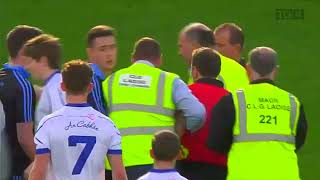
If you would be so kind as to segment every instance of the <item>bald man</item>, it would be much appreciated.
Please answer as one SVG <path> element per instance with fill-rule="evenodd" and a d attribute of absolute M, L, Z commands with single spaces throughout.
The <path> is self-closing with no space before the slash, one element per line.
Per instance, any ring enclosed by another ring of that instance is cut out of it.
<path fill-rule="evenodd" d="M 201 47 L 205 47 L 214 48 L 215 46 L 215 39 L 213 33 L 211 29 L 205 25 L 200 23 L 191 23 L 182 29 L 179 35 L 179 43 L 178 41 L 179 49 L 179 53 L 184 59 L 188 66 L 191 67 L 192 52 L 196 49 Z M 225 88 L 230 91 L 233 91 L 239 88 L 241 88 L 249 84 L 247 74 L 245 68 L 235 61 L 229 58 L 219 54 L 221 61 L 221 70 L 220 75 L 216 78 L 223 82 Z M 188 81 L 188 85 L 189 84 L 193 83 L 191 76 Z"/>
<path fill-rule="evenodd" d="M 225 96 L 212 111 L 212 121 L 209 133 L 208 144 L 209 148 L 222 153 L 228 153 L 228 180 L 253 180 L 257 179 L 262 180 L 281 180 L 285 179 L 296 180 L 300 180 L 296 151 L 300 149 L 305 141 L 307 130 L 307 124 L 303 107 L 299 100 L 292 94 L 276 86 L 274 82 L 277 72 L 277 54 L 273 49 L 266 47 L 258 47 L 249 52 L 249 62 L 248 66 L 251 83 L 247 86 L 234 92 L 233 95 Z"/>

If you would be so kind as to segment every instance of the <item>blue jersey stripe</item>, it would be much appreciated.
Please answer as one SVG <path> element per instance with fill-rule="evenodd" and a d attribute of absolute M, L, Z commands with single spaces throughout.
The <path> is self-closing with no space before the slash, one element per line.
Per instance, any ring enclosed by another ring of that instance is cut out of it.
<path fill-rule="evenodd" d="M 25 121 L 27 122 L 31 122 L 32 120 L 32 100 L 33 96 L 32 91 L 32 86 L 30 82 L 23 78 L 20 74 L 16 74 L 17 76 L 24 85 L 26 89 L 26 117 Z"/>
<path fill-rule="evenodd" d="M 101 87 L 98 79 L 96 79 L 97 85 L 96 89 L 97 95 L 99 99 L 98 100 L 98 104 L 100 108 L 100 112 L 104 114 L 105 114 L 105 112 L 104 108 L 102 104 L 103 103 L 102 100 L 101 91 Z"/>
<path fill-rule="evenodd" d="M 93 93 L 92 91 L 95 102 L 96 107 L 99 112 L 103 112 L 99 104 L 98 91 L 98 84 L 99 84 L 96 78 L 97 77 L 93 77 L 93 85 L 94 83 Z"/>
<path fill-rule="evenodd" d="M 97 84 L 97 89 L 99 100 L 100 100 L 99 103 L 101 110 L 102 113 L 105 114 L 106 114 L 106 111 L 103 104 L 104 102 L 103 101 L 102 94 L 101 90 L 102 92 L 101 85 L 99 82 L 99 80 Z"/>
<path fill-rule="evenodd" d="M 92 78 L 93 88 L 93 90 L 91 92 L 92 97 L 95 105 L 96 107 L 97 102 L 95 92 L 96 87 L 95 82 L 94 75 Z"/>
<path fill-rule="evenodd" d="M 50 149 L 46 148 L 42 148 L 40 149 L 36 149 L 36 154 L 41 154 L 50 153 Z"/>
<path fill-rule="evenodd" d="M 27 116 L 25 120 L 28 122 L 28 121 L 32 121 L 32 113 L 31 115 L 32 111 L 32 91 L 30 82 L 26 80 L 19 74 L 17 74 L 17 75 L 24 84 L 26 88 L 26 114 Z"/>
<path fill-rule="evenodd" d="M 27 119 L 27 114 L 26 110 L 27 112 L 27 106 L 26 108 L 27 104 L 26 99 L 27 97 L 26 96 L 27 92 L 25 91 L 27 91 L 24 84 L 22 82 L 20 78 L 14 70 L 13 72 L 14 76 L 15 76 L 19 83 L 22 89 L 23 94 L 23 98 L 24 112 L 24 121 L 28 120 Z"/>

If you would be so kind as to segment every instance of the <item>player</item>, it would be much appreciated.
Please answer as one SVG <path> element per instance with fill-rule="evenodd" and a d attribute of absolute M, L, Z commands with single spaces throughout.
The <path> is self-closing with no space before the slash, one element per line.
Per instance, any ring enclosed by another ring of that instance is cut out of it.
<path fill-rule="evenodd" d="M 61 89 L 60 85 L 62 80 L 62 76 L 60 72 L 60 64 L 62 56 L 62 51 L 59 39 L 51 35 L 43 34 L 38 36 L 27 41 L 23 49 L 23 54 L 26 60 L 26 61 L 30 62 L 25 68 L 31 75 L 34 80 L 40 80 L 45 82 L 36 110 L 35 117 L 35 126 L 37 127 L 40 121 L 43 117 L 52 113 L 59 109 L 65 105 L 65 93 Z"/>
<path fill-rule="evenodd" d="M 174 169 L 176 160 L 180 154 L 180 146 L 179 137 L 174 133 L 168 130 L 162 130 L 155 134 L 153 139 L 152 142 L 152 149 L 150 153 L 152 158 L 154 159 L 154 164 L 152 169 L 146 174 L 138 179 L 139 180 L 188 180 L 182 176 Z"/>
<path fill-rule="evenodd" d="M 36 155 L 34 165 L 30 175 L 30 180 L 45 179 L 49 163 L 51 170 L 54 179 L 82 180 L 89 180 L 104 179 L 104 158 L 106 154 L 112 167 L 112 172 L 113 180 L 125 180 L 127 179 L 122 160 L 121 141 L 120 133 L 110 119 L 94 109 L 87 104 L 87 98 L 88 94 L 92 89 L 91 79 L 93 73 L 90 67 L 87 63 L 80 60 L 74 60 L 65 64 L 62 73 L 62 77 L 63 81 L 61 87 L 66 93 L 66 100 L 67 104 L 62 108 L 54 113 L 43 118 L 40 123 L 35 136 L 34 140 L 36 144 Z"/>

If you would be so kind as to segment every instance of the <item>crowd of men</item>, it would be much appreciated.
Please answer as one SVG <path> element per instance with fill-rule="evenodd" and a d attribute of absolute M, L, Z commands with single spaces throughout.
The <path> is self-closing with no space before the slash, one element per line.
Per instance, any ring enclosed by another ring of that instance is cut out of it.
<path fill-rule="evenodd" d="M 80 60 L 72 60 L 65 63 L 61 69 L 62 50 L 59 38 L 45 33 L 41 29 L 25 25 L 16 26 L 7 34 L 8 63 L 3 64 L 0 74 L 0 129 L 1 133 L 0 152 L 0 179 L 49 179 L 53 179 L 174 180 L 271 180 L 300 180 L 296 151 L 300 149 L 305 142 L 307 131 L 307 123 L 301 102 L 292 94 L 276 86 L 275 81 L 278 69 L 278 57 L 276 51 L 269 47 L 258 47 L 251 50 L 246 61 L 242 56 L 244 41 L 244 35 L 240 27 L 232 23 L 221 24 L 213 30 L 201 23 L 192 23 L 182 28 L 178 38 L 179 53 L 190 67 L 189 72 L 190 76 L 187 84 L 176 74 L 161 70 L 162 60 L 162 48 L 157 40 L 147 37 L 141 38 L 134 44 L 130 66 L 116 71 L 117 57 L 117 45 L 115 29 L 101 24 L 90 29 L 87 35 L 87 62 Z M 42 81 L 44 85 L 40 87 L 31 83 L 29 76 L 34 80 Z"/>

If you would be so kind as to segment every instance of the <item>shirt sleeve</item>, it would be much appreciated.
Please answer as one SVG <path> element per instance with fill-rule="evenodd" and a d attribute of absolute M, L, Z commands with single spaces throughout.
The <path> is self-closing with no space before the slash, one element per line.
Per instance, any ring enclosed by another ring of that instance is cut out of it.
<path fill-rule="evenodd" d="M 211 123 L 209 127 L 209 132 L 208 141 L 207 143 L 209 148 L 221 153 L 226 154 L 228 153 L 231 147 L 233 140 L 233 129 L 235 122 L 235 110 L 233 101 L 232 96 L 230 93 L 229 95 L 222 97 L 220 101 L 218 103 L 212 110 Z"/>
<path fill-rule="evenodd" d="M 35 92 L 33 87 L 31 83 L 27 80 L 22 78 L 23 77 L 18 77 L 18 86 L 15 98 L 16 98 L 16 116 L 17 116 L 16 120 L 17 122 L 15 123 L 28 123 L 33 121 L 34 120 L 35 112 Z"/>
<path fill-rule="evenodd" d="M 50 153 L 49 135 L 48 128 L 47 119 L 43 119 L 39 124 L 38 128 L 35 134 L 34 141 L 34 142 L 36 145 L 36 154 L 41 154 Z"/>
<path fill-rule="evenodd" d="M 121 136 L 119 130 L 115 127 L 117 126 L 112 126 L 114 127 L 113 131 L 114 131 L 113 135 L 111 137 L 111 141 L 107 151 L 108 156 L 109 155 L 120 155 L 122 154 L 121 143 Z"/>
<path fill-rule="evenodd" d="M 296 151 L 297 151 L 302 147 L 305 142 L 306 137 L 307 135 L 307 131 L 308 127 L 303 106 L 301 104 L 300 109 L 300 113 L 297 126 L 297 131 L 295 139 Z"/>
<path fill-rule="evenodd" d="M 180 79 L 176 78 L 174 81 L 173 96 L 173 100 L 176 106 L 176 110 L 180 110 L 183 112 L 186 119 L 186 128 L 192 132 L 197 130 L 203 125 L 205 118 L 205 109 L 203 105 L 199 101 L 191 92 L 187 85 Z"/>

